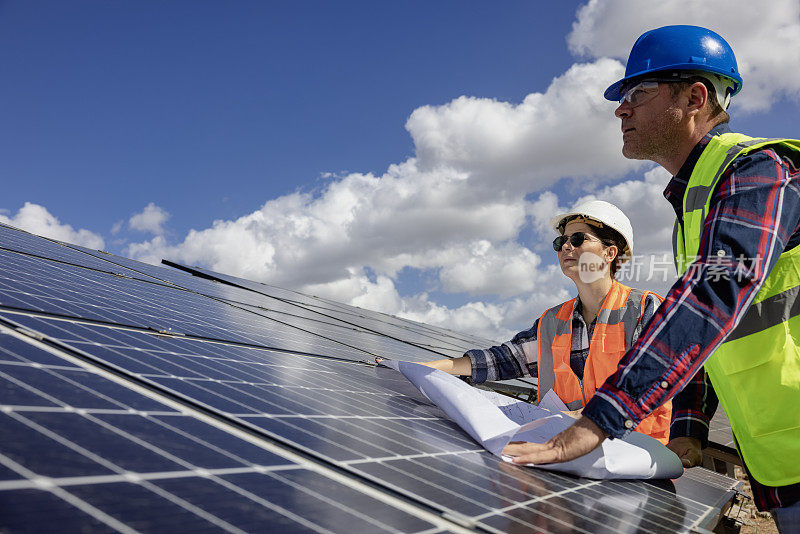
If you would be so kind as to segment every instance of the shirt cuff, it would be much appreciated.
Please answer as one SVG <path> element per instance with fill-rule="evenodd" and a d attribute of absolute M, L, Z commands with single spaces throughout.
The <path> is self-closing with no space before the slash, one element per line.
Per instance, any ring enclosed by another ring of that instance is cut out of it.
<path fill-rule="evenodd" d="M 469 358 L 471 362 L 471 367 L 472 371 L 470 377 L 473 383 L 483 383 L 487 381 L 488 377 L 488 362 L 484 351 L 480 349 L 475 349 L 465 352 L 464 356 Z"/>
<path fill-rule="evenodd" d="M 709 421 L 702 413 L 688 412 L 681 412 L 679 413 L 673 412 L 672 422 L 670 426 L 670 440 L 680 437 L 689 437 L 698 439 L 701 443 L 701 448 L 707 448 L 709 441 L 708 437 L 709 433 Z"/>
<path fill-rule="evenodd" d="M 587 417 L 600 427 L 610 438 L 623 438 L 632 432 L 639 422 L 627 414 L 623 414 L 615 405 L 599 392 L 596 392 L 594 396 L 590 399 L 582 411 L 582 416 Z"/>

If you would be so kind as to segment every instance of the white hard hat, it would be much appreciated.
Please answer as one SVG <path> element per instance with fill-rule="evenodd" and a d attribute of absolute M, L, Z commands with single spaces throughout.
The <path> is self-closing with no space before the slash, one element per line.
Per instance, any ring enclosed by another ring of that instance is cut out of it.
<path fill-rule="evenodd" d="M 620 251 L 620 256 L 630 256 L 633 252 L 633 232 L 631 224 L 626 215 L 617 207 L 610 203 L 599 200 L 592 200 L 581 204 L 577 206 L 570 212 L 559 214 L 551 219 L 550 224 L 555 230 L 560 232 L 560 227 L 563 223 L 565 219 L 574 216 L 583 216 L 589 218 L 617 231 L 622 236 L 626 243 L 626 250 Z"/>

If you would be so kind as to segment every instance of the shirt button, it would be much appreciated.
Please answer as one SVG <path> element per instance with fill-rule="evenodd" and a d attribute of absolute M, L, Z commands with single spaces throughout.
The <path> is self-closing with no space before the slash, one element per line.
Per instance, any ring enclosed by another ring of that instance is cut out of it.
<path fill-rule="evenodd" d="M 721 250 L 718 250 L 716 254 L 717 254 L 718 257 L 724 257 L 726 254 L 724 250 L 723 249 L 719 249 Z"/>
<path fill-rule="evenodd" d="M 628 429 L 632 429 L 634 426 L 634 424 L 632 420 L 626 420 L 624 424 L 625 428 Z"/>
<path fill-rule="evenodd" d="M 669 387 L 669 383 L 667 381 L 663 381 L 660 383 L 660 387 L 664 389 L 667 389 Z"/>

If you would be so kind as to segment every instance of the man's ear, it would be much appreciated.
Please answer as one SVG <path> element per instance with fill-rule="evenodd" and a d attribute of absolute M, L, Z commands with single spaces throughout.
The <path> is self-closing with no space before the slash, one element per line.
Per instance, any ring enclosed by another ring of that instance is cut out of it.
<path fill-rule="evenodd" d="M 709 95 L 706 86 L 701 82 L 695 82 L 686 89 L 685 96 L 688 99 L 687 104 L 686 114 L 693 115 L 702 110 L 708 100 Z"/>

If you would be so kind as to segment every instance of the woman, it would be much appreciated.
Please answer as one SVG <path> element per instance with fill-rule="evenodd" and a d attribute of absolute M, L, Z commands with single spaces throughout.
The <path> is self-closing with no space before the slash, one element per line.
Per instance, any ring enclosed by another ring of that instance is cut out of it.
<path fill-rule="evenodd" d="M 538 377 L 538 401 L 552 389 L 571 411 L 570 415 L 576 416 L 592 395 L 616 369 L 619 361 L 635 341 L 663 299 L 654 293 L 630 288 L 619 283 L 614 277 L 621 264 L 631 257 L 633 246 L 633 234 L 630 221 L 618 207 L 603 201 L 589 201 L 577 207 L 574 211 L 555 216 L 550 223 L 559 234 L 553 243 L 562 272 L 575 283 L 578 293 L 577 297 L 544 312 L 530 329 L 519 333 L 509 342 L 487 349 L 469 350 L 463 357 L 433 361 L 424 364 L 453 374 L 469 376 L 477 383 L 530 376 Z M 640 423 L 636 430 L 649 435 L 666 444 L 668 439 L 671 411 L 671 402 L 661 407 Z"/>

